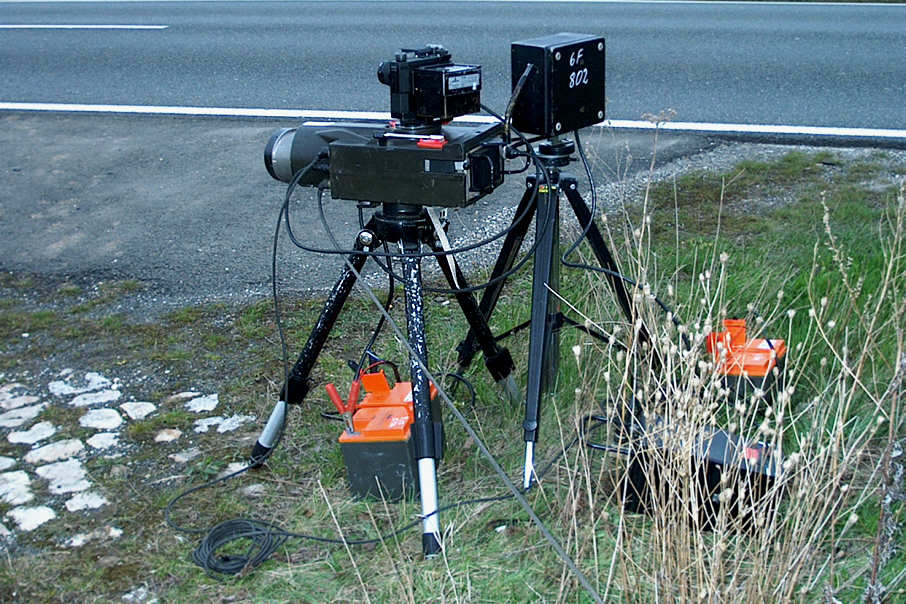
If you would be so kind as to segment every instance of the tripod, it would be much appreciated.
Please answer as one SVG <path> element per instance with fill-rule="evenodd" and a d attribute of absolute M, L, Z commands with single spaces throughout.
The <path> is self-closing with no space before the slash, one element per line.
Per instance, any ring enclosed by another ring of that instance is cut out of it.
<path fill-rule="evenodd" d="M 632 322 L 635 314 L 626 288 L 615 261 L 584 200 L 578 192 L 578 181 L 574 175 L 559 169 L 568 165 L 575 150 L 574 142 L 564 139 L 554 139 L 539 145 L 538 159 L 544 171 L 527 178 L 525 191 L 517 208 L 514 220 L 502 246 L 490 278 L 494 284 L 485 290 L 479 306 L 482 318 L 489 319 L 495 308 L 503 286 L 502 276 L 512 268 L 533 217 L 536 212 L 535 250 L 532 297 L 528 368 L 523 427 L 525 447 L 523 470 L 523 489 L 531 488 L 534 474 L 534 451 L 538 436 L 542 395 L 552 387 L 557 373 L 559 350 L 558 331 L 564 320 L 553 292 L 557 292 L 559 280 L 559 194 L 564 192 L 597 260 L 607 277 L 622 312 Z M 460 371 L 464 371 L 471 363 L 480 347 L 480 334 L 471 330 L 457 348 Z M 650 335 L 643 324 L 638 335 L 640 342 L 650 342 Z"/>
<path fill-rule="evenodd" d="M 492 377 L 511 397 L 519 398 L 512 374 L 514 366 L 509 351 L 499 345 L 488 325 L 508 273 L 513 267 L 533 217 L 537 214 L 527 383 L 525 392 L 523 489 L 531 488 L 534 474 L 534 448 L 538 438 L 542 395 L 554 385 L 559 351 L 558 331 L 564 320 L 553 295 L 559 284 L 559 196 L 562 188 L 573 211 L 609 281 L 621 309 L 631 322 L 634 315 L 630 299 L 616 264 L 579 191 L 576 176 L 559 169 L 568 165 L 576 148 L 572 141 L 555 139 L 539 145 L 539 171 L 526 179 L 526 187 L 507 234 L 480 303 L 476 302 L 457 263 L 442 247 L 438 230 L 424 206 L 385 202 L 358 234 L 352 251 L 283 387 L 281 394 L 252 452 L 252 465 L 261 465 L 276 444 L 286 417 L 287 405 L 301 403 L 310 389 L 309 376 L 370 252 L 389 242 L 400 247 L 403 272 L 408 343 L 411 349 L 410 368 L 414 414 L 413 430 L 423 521 L 423 552 L 433 556 L 440 550 L 440 525 L 437 512 L 436 464 L 443 457 L 444 433 L 439 404 L 431 399 L 426 371 L 428 357 L 425 332 L 420 254 L 422 243 L 431 248 L 447 281 L 456 292 L 455 297 L 469 325 L 469 333 L 457 348 L 460 370 L 468 368 L 479 350 L 484 354 L 486 366 Z M 640 342 L 651 340 L 643 325 L 639 333 Z"/>
<path fill-rule="evenodd" d="M 275 446 L 284 424 L 288 404 L 300 404 L 310 389 L 310 373 L 368 257 L 368 253 L 389 242 L 399 245 L 404 285 L 407 337 L 411 350 L 410 361 L 414 422 L 412 427 L 422 512 L 422 542 L 425 555 L 436 555 L 440 550 L 440 527 L 437 502 L 436 465 L 443 455 L 444 434 L 439 403 L 431 400 L 429 381 L 424 369 L 428 362 L 425 328 L 421 266 L 421 248 L 424 243 L 434 251 L 446 280 L 457 291 L 455 297 L 469 325 L 476 351 L 484 352 L 487 367 L 494 380 L 510 393 L 516 393 L 512 372 L 514 365 L 509 352 L 497 343 L 479 306 L 469 289 L 465 278 L 453 257 L 444 253 L 438 228 L 423 206 L 384 202 L 355 239 L 354 249 L 324 304 L 322 311 L 284 385 L 280 397 L 252 451 L 252 466 L 259 466 Z"/>

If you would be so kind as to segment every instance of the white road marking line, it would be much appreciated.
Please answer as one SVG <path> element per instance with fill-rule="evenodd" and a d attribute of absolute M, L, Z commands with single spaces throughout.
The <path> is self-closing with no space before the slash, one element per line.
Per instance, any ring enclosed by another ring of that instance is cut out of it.
<path fill-rule="evenodd" d="M 636 129 L 673 131 L 721 134 L 795 135 L 802 136 L 854 138 L 888 138 L 895 139 L 902 138 L 906 139 L 906 129 L 886 129 L 812 126 L 756 124 L 707 123 L 689 122 L 665 122 L 655 123 L 648 121 L 618 120 L 606 120 L 599 125 L 619 129 Z"/>
<path fill-rule="evenodd" d="M 718 6 L 723 5 L 749 5 L 753 4 L 752 0 L 464 0 L 473 3 L 493 1 L 504 3 L 524 4 L 529 3 L 542 3 L 557 4 L 561 3 L 606 4 L 625 4 L 698 5 Z M 756 3 L 761 6 L 816 6 L 837 7 L 842 6 L 895 8 L 900 11 L 904 8 L 901 3 L 879 2 L 825 2 L 821 1 L 804 3 L 800 0 L 790 1 L 765 1 Z M 148 0 L 0 0 L 0 4 L 61 3 L 95 3 L 99 2 L 109 4 L 146 2 Z M 231 3 L 245 3 L 257 2 L 261 0 L 231 0 Z M 184 2 L 188 0 L 155 0 L 159 2 L 171 3 Z M 324 4 L 329 4 L 337 2 L 346 2 L 350 0 L 327 0 Z M 191 0 L 195 2 L 218 2 L 223 0 Z M 294 2 L 297 0 L 281 0 L 285 2 Z"/>
<path fill-rule="evenodd" d="M 286 109 L 240 108 L 168 106 L 118 105 L 92 104 L 35 103 L 0 102 L 0 110 L 23 111 L 48 111 L 135 114 L 234 117 L 292 118 L 307 119 L 390 119 L 390 114 L 386 112 L 344 111 L 329 111 Z M 484 123 L 496 121 L 493 117 L 485 116 L 475 116 L 468 121 Z"/>
<path fill-rule="evenodd" d="M 63 30 L 161 30 L 166 29 L 170 26 L 164 25 L 139 25 L 117 24 L 0 24 L 0 29 L 9 30 L 50 30 L 54 29 Z"/>
<path fill-rule="evenodd" d="M 221 117 L 258 117 L 262 118 L 328 120 L 390 119 L 389 113 L 383 112 L 248 108 L 87 104 L 0 102 L 0 111 L 32 111 L 158 115 L 208 116 Z M 640 120 L 606 120 L 596 125 L 607 128 L 646 130 L 659 129 L 663 131 L 710 134 L 734 134 L 796 136 L 863 139 L 906 139 L 906 129 L 885 129 L 784 125 L 683 122 L 655 122 Z M 473 123 L 489 123 L 497 121 L 494 117 L 480 115 L 458 117 L 455 121 Z"/>

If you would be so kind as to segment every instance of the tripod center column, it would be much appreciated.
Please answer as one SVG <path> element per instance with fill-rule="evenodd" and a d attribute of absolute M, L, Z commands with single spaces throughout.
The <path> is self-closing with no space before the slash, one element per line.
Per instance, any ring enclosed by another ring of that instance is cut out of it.
<path fill-rule="evenodd" d="M 408 338 L 411 349 L 410 360 L 410 373 L 414 413 L 415 417 L 413 427 L 419 478 L 419 485 L 423 522 L 423 551 L 426 556 L 436 556 L 440 550 L 440 525 L 438 515 L 436 472 L 436 463 L 442 449 L 442 433 L 438 435 L 440 423 L 439 409 L 432 409 L 429 381 L 425 370 L 428 362 L 420 259 L 417 255 L 421 248 L 418 233 L 407 233 L 405 228 L 401 248 L 404 254 L 402 258 Z"/>

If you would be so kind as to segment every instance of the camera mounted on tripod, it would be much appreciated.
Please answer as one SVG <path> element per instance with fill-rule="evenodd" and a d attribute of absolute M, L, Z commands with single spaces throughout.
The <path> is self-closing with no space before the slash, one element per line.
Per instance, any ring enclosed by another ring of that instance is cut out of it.
<path fill-rule="evenodd" d="M 377 67 L 377 79 L 390 88 L 390 120 L 330 121 L 309 121 L 296 128 L 280 130 L 271 137 L 265 149 L 264 162 L 271 177 L 288 183 L 299 175 L 298 184 L 330 188 L 332 199 L 445 207 L 466 207 L 496 189 L 504 181 L 504 125 L 499 122 L 452 120 L 480 111 L 481 66 L 453 63 L 451 53 L 439 45 L 427 45 L 420 49 L 404 49 Z M 512 82 L 516 90 L 512 115 L 513 127 L 525 133 L 550 138 L 600 122 L 604 116 L 605 43 L 603 37 L 570 33 L 561 33 L 512 43 Z M 299 172 L 311 163 L 310 169 L 300 176 Z"/>
<path fill-rule="evenodd" d="M 357 201 L 447 207 L 469 206 L 504 182 L 502 125 L 498 123 L 448 124 L 454 118 L 480 110 L 481 66 L 453 64 L 449 51 L 436 45 L 417 50 L 401 50 L 392 61 L 382 62 L 377 71 L 379 80 L 390 87 L 391 118 L 348 122 L 305 122 L 300 127 L 278 131 L 272 136 L 265 149 L 265 164 L 272 178 L 288 182 L 310 163 L 312 167 L 298 180 L 298 184 L 313 186 L 329 185 L 332 198 Z"/>

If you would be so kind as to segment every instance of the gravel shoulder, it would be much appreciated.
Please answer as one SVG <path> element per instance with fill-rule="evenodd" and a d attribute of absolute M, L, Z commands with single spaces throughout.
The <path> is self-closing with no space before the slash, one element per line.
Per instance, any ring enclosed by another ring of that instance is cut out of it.
<path fill-rule="evenodd" d="M 240 302 L 265 296 L 269 291 L 273 231 L 286 185 L 270 179 L 261 162 L 265 143 L 276 129 L 295 125 L 290 121 L 166 117 L 7 113 L 0 115 L 0 147 L 16 151 L 0 155 L 0 271 L 32 280 L 40 292 L 70 283 L 88 291 L 100 282 L 135 280 L 143 285 L 121 299 L 115 311 L 155 316 L 186 305 L 215 301 Z M 523 189 L 523 176 L 511 176 L 494 194 L 469 207 L 451 212 L 451 237 L 455 246 L 476 241 L 506 229 Z M 653 152 L 651 134 L 632 135 L 603 130 L 586 134 L 585 145 L 599 169 L 601 182 L 623 179 L 647 169 Z M 284 238 L 279 250 L 282 288 L 299 293 L 325 291 L 334 281 L 341 265 L 337 259 L 298 252 Z M 330 246 L 317 215 L 313 190 L 303 190 L 294 208 L 297 232 L 312 244 Z M 660 138 L 656 164 L 666 166 L 675 159 L 716 147 L 716 143 L 702 137 L 674 136 Z M 327 200 L 324 208 L 339 242 L 352 241 L 358 220 L 352 202 Z M 493 255 L 494 247 L 463 259 L 467 269 Z"/>

